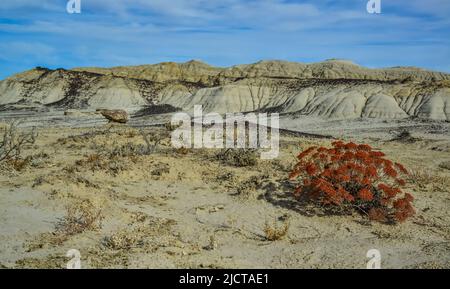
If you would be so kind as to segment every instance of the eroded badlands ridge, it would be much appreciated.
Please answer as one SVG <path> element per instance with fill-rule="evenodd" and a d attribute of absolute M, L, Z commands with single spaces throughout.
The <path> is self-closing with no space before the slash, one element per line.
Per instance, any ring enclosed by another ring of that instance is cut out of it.
<path fill-rule="evenodd" d="M 38 68 L 18 74 L 0 82 L 0 106 L 6 107 L 29 106 L 41 106 L 65 109 L 108 108 L 137 109 L 144 106 L 159 104 L 166 104 L 185 110 L 191 110 L 195 104 L 202 104 L 205 111 L 213 111 L 221 113 L 233 112 L 267 111 L 337 118 L 356 118 L 360 117 L 381 118 L 400 118 L 415 117 L 439 120 L 450 120 L 450 74 L 422 70 L 417 68 L 403 67 L 384 69 L 368 69 L 348 61 L 338 60 L 330 60 L 320 63 L 306 64 L 278 61 L 264 61 L 253 64 L 235 66 L 228 68 L 217 68 L 198 61 L 192 61 L 185 63 L 165 63 L 128 67 L 100 68 L 76 68 L 71 70 Z"/>

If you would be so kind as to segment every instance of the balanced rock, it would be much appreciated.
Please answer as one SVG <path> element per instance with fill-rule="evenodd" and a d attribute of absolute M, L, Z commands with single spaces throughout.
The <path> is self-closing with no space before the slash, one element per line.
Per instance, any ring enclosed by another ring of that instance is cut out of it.
<path fill-rule="evenodd" d="M 122 110 L 112 110 L 104 109 L 101 109 L 97 110 L 100 114 L 111 122 L 123 123 L 127 123 L 128 121 L 128 114 L 126 111 Z"/>

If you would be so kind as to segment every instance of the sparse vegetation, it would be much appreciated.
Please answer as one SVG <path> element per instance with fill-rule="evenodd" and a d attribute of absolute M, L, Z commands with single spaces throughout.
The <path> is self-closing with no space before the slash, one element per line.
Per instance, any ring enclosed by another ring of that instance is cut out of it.
<path fill-rule="evenodd" d="M 96 140 L 90 140 L 93 142 L 91 149 L 95 152 L 86 154 L 84 158 L 75 162 L 75 166 L 67 167 L 66 171 L 80 171 L 80 168 L 87 168 L 92 171 L 105 171 L 115 176 L 121 172 L 126 170 L 130 165 L 129 160 L 133 163 L 137 163 L 140 157 L 154 154 L 163 140 L 167 137 L 167 132 L 159 130 L 149 132 L 145 132 L 142 128 L 139 131 L 144 143 L 135 143 L 130 141 L 119 145 L 115 140 L 113 143 L 104 143 L 98 144 Z M 134 138 L 136 135 L 134 130 L 128 130 L 121 135 L 127 138 Z M 81 140 L 85 141 L 85 135 Z"/>
<path fill-rule="evenodd" d="M 89 200 L 85 199 L 71 204 L 67 207 L 67 213 L 65 217 L 57 224 L 56 228 L 56 232 L 61 235 L 66 236 L 70 236 L 78 234 L 83 232 L 86 230 L 96 230 L 101 228 L 103 218 L 102 211 Z"/>
<path fill-rule="evenodd" d="M 415 169 L 410 171 L 410 173 L 407 178 L 408 183 L 412 184 L 422 190 L 431 191 L 443 191 L 450 192 L 450 178 L 445 176 L 434 173 L 428 170 L 419 169 Z"/>
<path fill-rule="evenodd" d="M 447 162 L 443 162 L 439 164 L 439 167 L 443 169 L 450 170 L 450 161 L 445 161 Z"/>
<path fill-rule="evenodd" d="M 136 161 L 137 157 L 141 156 L 150 155 L 149 148 L 144 145 L 140 144 L 136 144 L 131 142 L 127 142 L 127 143 L 121 145 L 113 144 L 110 149 L 106 148 L 104 149 L 103 154 L 107 157 L 111 159 L 118 158 L 129 158 L 134 161 Z"/>
<path fill-rule="evenodd" d="M 277 241 L 282 239 L 287 235 L 290 225 L 289 221 L 285 221 L 282 226 L 277 225 L 277 222 L 273 222 L 272 224 L 266 221 L 264 228 L 265 239 L 269 241 Z"/>
<path fill-rule="evenodd" d="M 107 154 L 88 154 L 84 159 L 76 161 L 74 168 L 69 167 L 68 169 L 71 170 L 72 168 L 76 170 L 80 168 L 86 167 L 93 172 L 98 171 L 106 171 L 112 175 L 116 175 L 125 170 L 127 165 L 122 161 L 116 157 L 109 158 Z"/>
<path fill-rule="evenodd" d="M 217 159 L 228 165 L 239 167 L 244 167 L 253 166 L 257 165 L 258 161 L 258 157 L 257 150 L 253 149 L 222 149 L 216 156 Z"/>
<path fill-rule="evenodd" d="M 165 163 L 158 163 L 154 166 L 156 167 L 151 171 L 151 175 L 153 176 L 157 176 L 158 177 L 163 175 L 166 174 L 170 173 L 170 168 L 169 164 Z"/>
<path fill-rule="evenodd" d="M 180 155 L 186 155 L 192 152 L 192 150 L 188 148 L 183 147 L 175 149 L 175 152 Z"/>
<path fill-rule="evenodd" d="M 15 201 L 19 209 L 28 210 L 28 204 L 37 204 L 46 221 L 58 220 L 55 227 L 39 231 L 30 231 L 23 243 L 26 254 L 19 256 L 17 264 L 3 263 L 9 267 L 43 268 L 57 266 L 64 267 L 67 261 L 63 253 L 76 242 L 83 257 L 83 268 L 101 268 L 185 266 L 200 267 L 212 266 L 209 260 L 217 260 L 217 266 L 228 268 L 243 263 L 237 258 L 223 258 L 231 245 L 239 255 L 242 250 L 275 247 L 280 249 L 262 252 L 250 265 L 262 264 L 266 257 L 271 260 L 268 266 L 297 266 L 300 259 L 305 266 L 317 266 L 322 259 L 329 260 L 330 255 L 310 254 L 318 244 L 329 244 L 335 237 L 347 239 L 348 243 L 338 247 L 348 253 L 367 238 L 377 238 L 390 243 L 401 236 L 408 247 L 419 238 L 425 244 L 437 243 L 433 256 L 439 256 L 447 248 L 438 244 L 445 233 L 446 215 L 441 213 L 445 205 L 448 184 L 447 171 L 436 166 L 448 158 L 435 158 L 448 147 L 445 142 L 426 144 L 424 155 L 419 155 L 425 145 L 420 141 L 413 144 L 373 141 L 377 145 L 384 144 L 383 151 L 407 162 L 409 174 L 401 177 L 407 182 L 405 187 L 417 192 L 419 215 L 405 226 L 382 226 L 370 224 L 369 217 L 387 222 L 396 221 L 393 205 L 389 208 L 390 216 L 370 215 L 369 204 L 377 204 L 377 193 L 373 193 L 373 202 L 343 202 L 339 205 L 325 204 L 318 199 L 310 198 L 306 204 L 302 198 L 308 199 L 306 191 L 292 199 L 293 186 L 303 185 L 303 180 L 311 176 L 299 176 L 291 184 L 285 178 L 297 161 L 295 156 L 300 141 L 303 149 L 312 146 L 328 146 L 329 140 L 282 134 L 280 158 L 270 161 L 259 161 L 259 153 L 245 149 L 219 150 L 180 148 L 176 149 L 168 146 L 166 136 L 170 128 L 159 126 L 141 128 L 145 134 L 156 134 L 162 139 L 148 147 L 138 128 L 105 125 L 102 129 L 68 128 L 43 131 L 38 143 L 21 151 L 23 155 L 30 157 L 21 174 L 14 172 L 2 181 L 11 193 L 6 193 L 7 201 Z M 369 218 L 353 220 L 351 216 L 325 218 L 311 217 L 331 213 L 353 213 L 360 212 Z M 348 258 L 330 265 L 337 266 L 354 265 Z M 305 253 L 297 255 L 291 247 L 302 246 Z M 249 166 L 247 153 L 253 154 L 255 162 Z M 437 145 L 443 148 L 442 152 L 430 148 Z M 395 200 L 403 198 L 406 194 L 397 194 Z M 146 258 L 150 254 L 161 259 Z M 18 226 L 22 231 L 25 226 L 18 222 Z M 411 229 L 418 238 L 411 238 Z M 28 193 L 32 198 L 22 201 Z M 274 220 L 269 216 L 280 216 Z"/>
<path fill-rule="evenodd" d="M 142 236 L 140 236 L 134 232 L 126 231 L 120 231 L 115 233 L 110 236 L 105 237 L 102 242 L 102 244 L 106 247 L 110 249 L 117 250 L 124 250 L 129 249 L 143 245 L 143 241 L 141 237 Z"/>
<path fill-rule="evenodd" d="M 163 219 L 146 215 L 141 213 L 135 213 L 133 217 L 133 222 L 129 224 L 126 228 L 121 229 L 102 239 L 101 245 L 112 250 L 126 250 L 134 248 L 138 248 L 150 245 L 153 237 L 166 235 L 171 231 L 171 226 L 176 223 L 172 220 L 168 219 Z"/>
<path fill-rule="evenodd" d="M 246 199 L 253 197 L 251 196 L 255 197 L 256 194 L 255 194 L 258 189 L 259 188 L 260 188 L 265 178 L 264 176 L 254 176 L 242 182 L 236 187 L 237 191 L 237 195 Z"/>
<path fill-rule="evenodd" d="M 114 127 L 110 125 L 105 129 L 101 129 L 91 130 L 85 133 L 77 135 L 70 135 L 67 137 L 62 137 L 57 139 L 55 143 L 65 145 L 67 144 L 71 145 L 76 144 L 85 144 L 93 138 L 97 137 L 98 136 L 104 136 L 112 134 L 113 133 L 112 128 Z"/>
<path fill-rule="evenodd" d="M 27 251 L 30 252 L 40 249 L 47 245 L 55 245 L 59 246 L 65 242 L 71 237 L 89 230 L 94 231 L 100 229 L 102 225 L 102 221 L 104 217 L 101 210 L 88 199 L 82 199 L 69 204 L 66 208 L 66 215 L 56 224 L 54 232 L 48 232 L 40 234 L 35 240 L 30 241 L 27 245 Z"/>
<path fill-rule="evenodd" d="M 144 154 L 149 155 L 154 153 L 157 149 L 159 145 L 164 138 L 168 137 L 168 135 L 167 131 L 163 132 L 156 131 L 146 132 L 142 130 L 141 128 L 140 133 L 144 140 L 146 145 L 144 152 Z"/>
<path fill-rule="evenodd" d="M 34 128 L 30 131 L 24 132 L 19 131 L 18 127 L 18 123 L 12 123 L 5 127 L 0 140 L 0 163 L 5 163 L 9 165 L 14 169 L 20 171 L 31 161 L 30 157 L 23 157 L 23 151 L 26 146 L 32 145 L 36 142 L 37 134 L 36 130 Z"/>

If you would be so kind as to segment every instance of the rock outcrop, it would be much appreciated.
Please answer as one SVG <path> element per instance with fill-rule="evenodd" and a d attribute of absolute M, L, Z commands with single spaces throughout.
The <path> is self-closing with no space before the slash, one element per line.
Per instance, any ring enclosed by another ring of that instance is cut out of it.
<path fill-rule="evenodd" d="M 450 120 L 450 74 L 428 71 L 416 68 L 404 67 L 381 69 L 368 69 L 345 60 L 329 60 L 321 63 L 307 64 L 278 61 L 264 61 L 253 64 L 235 66 L 228 68 L 217 68 L 198 61 L 192 61 L 185 63 L 166 63 L 129 67 L 101 68 L 78 68 L 70 70 L 37 68 L 11 77 L 0 82 L 0 106 L 19 104 L 39 104 L 46 107 L 61 109 L 94 109 L 99 108 L 133 110 L 154 105 L 167 105 L 189 111 L 197 104 L 203 105 L 205 110 L 222 113 L 232 112 L 268 111 L 334 118 L 400 118 L 415 117 L 439 120 Z"/>
<path fill-rule="evenodd" d="M 100 114 L 111 122 L 122 123 L 127 123 L 128 121 L 128 114 L 126 111 L 122 110 L 112 110 L 104 109 L 100 109 L 96 111 L 100 113 Z"/>

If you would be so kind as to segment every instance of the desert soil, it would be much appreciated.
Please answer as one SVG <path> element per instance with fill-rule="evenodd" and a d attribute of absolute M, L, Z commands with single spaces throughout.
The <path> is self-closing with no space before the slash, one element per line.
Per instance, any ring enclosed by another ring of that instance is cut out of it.
<path fill-rule="evenodd" d="M 315 122 L 292 129 L 367 143 L 387 154 L 389 158 L 402 163 L 414 172 L 407 188 L 415 197 L 416 216 L 403 223 L 394 226 L 369 221 L 365 216 L 355 213 L 351 215 L 324 215 L 314 207 L 300 205 L 292 196 L 292 185 L 286 180 L 299 151 L 316 144 L 329 145 L 333 139 L 283 133 L 281 139 L 281 154 L 276 160 L 260 160 L 254 165 L 239 168 L 216 157 L 220 150 L 193 149 L 177 150 L 171 147 L 169 138 L 164 137 L 154 153 L 147 155 L 138 152 L 144 141 L 137 127 L 139 120 L 127 125 L 111 125 L 95 118 L 77 122 L 57 122 L 54 117 L 45 119 L 41 117 L 30 122 L 38 127 L 39 135 L 35 144 L 26 148 L 23 154 L 30 157 L 27 163 L 19 167 L 3 164 L 0 173 L 0 268 L 65 268 L 68 260 L 65 253 L 70 249 L 80 250 L 82 268 L 366 268 L 368 249 L 379 249 L 383 268 L 450 268 L 450 170 L 441 164 L 450 162 L 449 123 L 404 123 L 412 132 L 413 138 L 393 140 L 391 123 L 380 122 L 378 127 L 365 127 L 363 122 L 347 123 L 346 130 L 338 130 L 336 121 L 320 126 Z M 279 240 L 269 240 L 266 230 L 287 231 Z M 165 135 L 165 127 L 147 126 L 144 131 Z M 430 132 L 432 125 L 437 132 Z"/>

